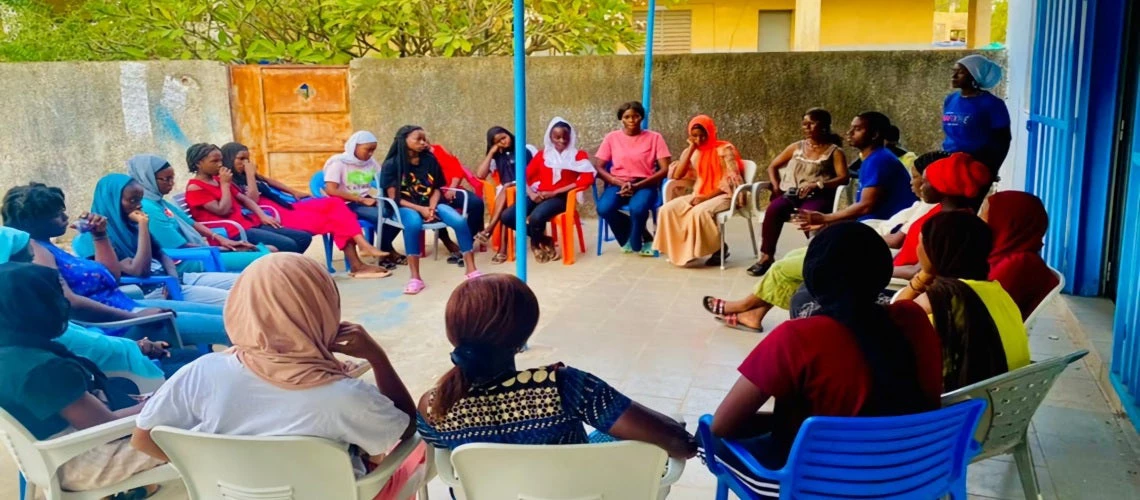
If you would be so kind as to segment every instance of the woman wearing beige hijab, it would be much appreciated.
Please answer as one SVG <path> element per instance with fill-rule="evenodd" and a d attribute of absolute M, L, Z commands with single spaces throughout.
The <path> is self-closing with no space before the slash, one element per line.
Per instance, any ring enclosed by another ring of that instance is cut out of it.
<path fill-rule="evenodd" d="M 225 352 L 208 354 L 183 368 L 154 394 L 141 412 L 133 439 L 134 446 L 158 459 L 166 457 L 150 438 L 149 430 L 161 425 L 207 433 L 252 436 L 308 435 L 355 445 L 366 455 L 360 458 L 378 461 L 394 445 L 414 432 L 415 404 L 383 350 L 360 325 L 341 321 L 340 295 L 333 280 L 318 263 L 298 254 L 278 253 L 256 260 L 237 279 L 223 313 L 233 347 Z M 334 353 L 365 359 L 375 374 L 376 387 L 351 377 Z M 353 459 L 359 476 L 366 472 L 365 461 Z"/>

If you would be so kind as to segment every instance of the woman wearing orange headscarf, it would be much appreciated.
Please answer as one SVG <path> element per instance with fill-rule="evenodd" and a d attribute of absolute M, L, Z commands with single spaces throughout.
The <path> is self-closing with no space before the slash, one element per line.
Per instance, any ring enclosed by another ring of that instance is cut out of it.
<path fill-rule="evenodd" d="M 237 279 L 223 313 L 233 346 L 229 351 L 207 354 L 181 369 L 147 401 L 136 423 L 132 445 L 148 454 L 165 461 L 165 453 L 151 440 L 150 429 L 162 425 L 211 434 L 249 436 L 314 436 L 357 446 L 362 454 L 351 457 L 358 476 L 363 475 L 396 444 L 414 433 L 415 404 L 383 350 L 360 325 L 342 321 L 339 290 L 327 272 L 315 261 L 298 254 L 277 253 L 254 261 Z M 396 491 L 423 465 L 423 449 L 415 451 L 387 484 Z M 350 366 L 335 358 L 336 353 L 367 360 L 375 375 L 375 386 L 351 376 Z M 386 488 L 377 498 L 393 498 L 395 493 Z"/>
<path fill-rule="evenodd" d="M 691 120 L 688 129 L 688 146 L 682 153 L 679 160 L 670 170 L 670 179 L 694 179 L 693 194 L 676 197 L 662 206 L 659 213 L 658 226 L 653 248 L 666 255 L 669 261 L 678 266 L 683 266 L 696 259 L 711 254 L 705 265 L 720 265 L 721 260 L 727 256 L 727 248 L 718 248 L 720 242 L 716 214 L 729 208 L 733 191 L 742 181 L 743 162 L 732 143 L 718 140 L 715 122 L 708 115 L 698 115 Z"/>

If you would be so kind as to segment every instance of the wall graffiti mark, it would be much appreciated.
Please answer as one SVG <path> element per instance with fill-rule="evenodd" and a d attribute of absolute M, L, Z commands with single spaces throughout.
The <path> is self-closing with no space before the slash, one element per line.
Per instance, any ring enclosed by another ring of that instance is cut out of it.
<path fill-rule="evenodd" d="M 147 139 L 151 137 L 151 124 L 149 111 L 150 107 L 146 79 L 147 67 L 144 63 L 130 62 L 120 63 L 120 82 L 121 106 L 125 132 L 130 137 L 136 139 Z"/>

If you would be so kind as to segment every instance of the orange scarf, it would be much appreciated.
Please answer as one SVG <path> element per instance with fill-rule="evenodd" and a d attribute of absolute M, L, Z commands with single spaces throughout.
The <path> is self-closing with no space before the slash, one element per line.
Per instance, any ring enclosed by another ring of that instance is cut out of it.
<path fill-rule="evenodd" d="M 708 115 L 698 115 L 691 120 L 687 130 L 691 131 L 694 126 L 700 125 L 705 131 L 707 135 L 707 139 L 697 147 L 698 156 L 695 167 L 697 179 L 694 188 L 694 193 L 699 196 L 711 196 L 722 190 L 722 182 L 725 178 L 724 163 L 719 152 L 722 147 L 733 147 L 728 141 L 719 141 L 717 137 L 717 129 L 713 120 Z M 736 166 L 739 172 L 743 172 L 743 161 L 737 154 L 736 161 Z"/>

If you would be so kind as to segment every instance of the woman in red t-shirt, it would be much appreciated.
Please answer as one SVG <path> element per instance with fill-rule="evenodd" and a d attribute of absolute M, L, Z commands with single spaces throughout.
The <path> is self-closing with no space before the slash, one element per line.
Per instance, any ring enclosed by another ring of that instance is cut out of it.
<path fill-rule="evenodd" d="M 222 166 L 222 154 L 220 148 L 214 144 L 198 143 L 187 149 L 187 162 L 190 172 L 195 175 L 188 183 L 185 194 L 185 198 L 193 218 L 200 222 L 205 222 L 226 220 L 235 222 L 242 227 L 250 243 L 270 245 L 283 252 L 304 253 L 312 241 L 312 233 L 284 227 L 277 221 L 263 212 L 254 201 L 243 194 L 233 185 L 233 171 Z M 235 239 L 238 235 L 237 230 L 226 225 L 227 237 Z M 243 209 L 250 211 L 250 217 L 243 213 Z"/>
<path fill-rule="evenodd" d="M 748 446 L 762 464 L 773 469 L 781 468 L 803 421 L 812 416 L 884 416 L 908 414 L 938 409 L 942 390 L 942 357 L 940 339 L 922 309 L 911 301 L 885 306 L 877 305 L 878 293 L 888 284 L 892 269 L 890 252 L 882 238 L 871 228 L 858 222 L 843 222 L 824 229 L 810 242 L 804 264 L 805 283 L 822 308 L 813 317 L 790 320 L 780 325 L 752 351 L 739 368 L 741 376 L 716 411 L 712 427 L 715 436 L 730 438 Z M 770 397 L 776 400 L 774 413 L 758 412 Z M 859 265 L 851 265 L 851 255 L 860 255 Z M 717 453 L 718 458 L 728 461 L 731 455 Z"/>
<path fill-rule="evenodd" d="M 546 224 L 554 217 L 567 211 L 567 194 L 574 189 L 587 189 L 594 180 L 594 168 L 589 161 L 587 152 L 577 149 L 577 136 L 572 126 L 563 118 L 555 117 L 549 123 L 544 136 L 544 150 L 539 152 L 527 165 L 526 174 L 527 201 L 525 210 L 528 215 L 526 222 L 527 231 L 536 260 L 541 263 L 560 259 L 552 238 L 546 235 Z M 502 213 L 501 220 L 506 227 L 514 228 L 516 223 L 516 213 L 514 209 L 507 209 Z"/>

